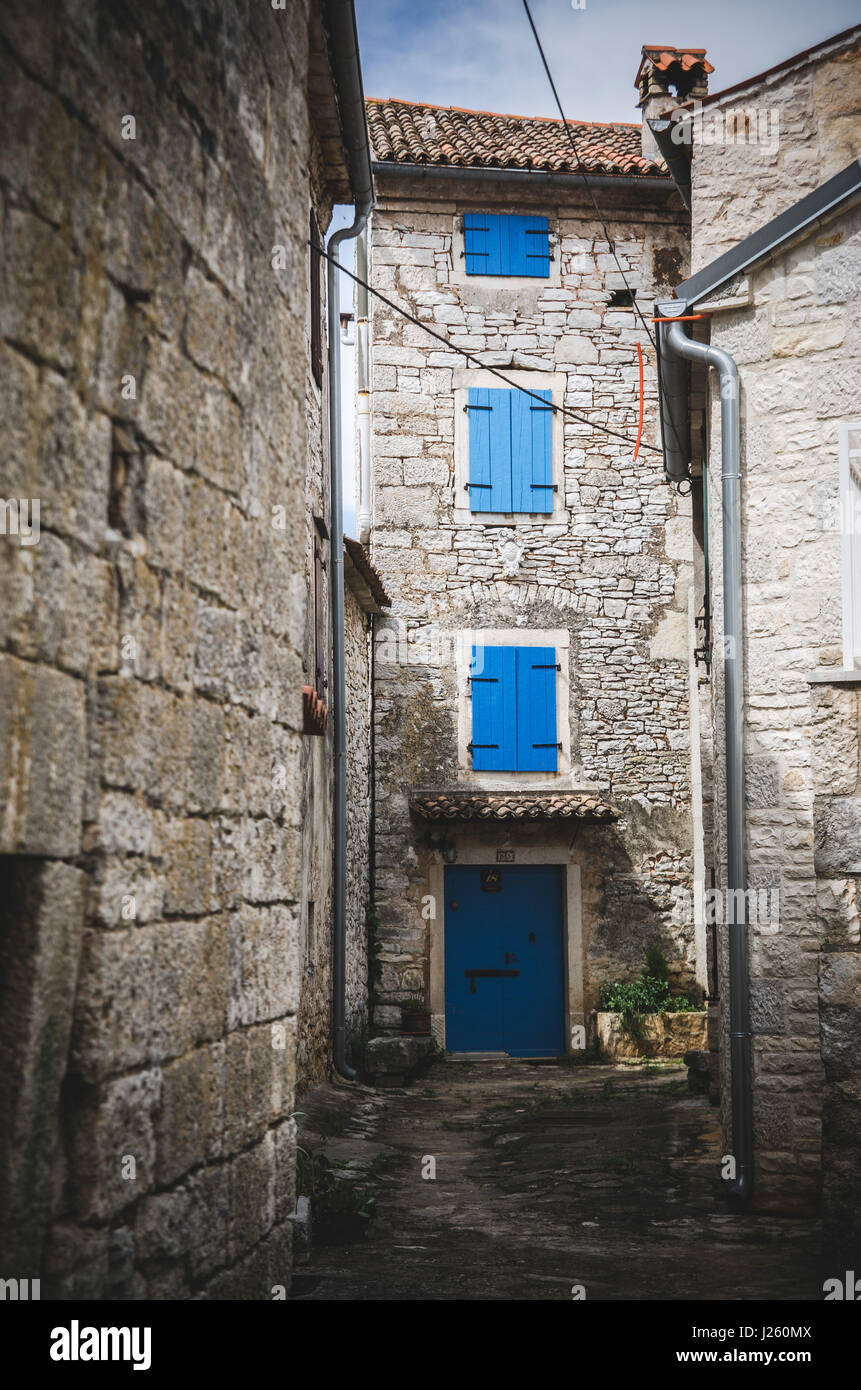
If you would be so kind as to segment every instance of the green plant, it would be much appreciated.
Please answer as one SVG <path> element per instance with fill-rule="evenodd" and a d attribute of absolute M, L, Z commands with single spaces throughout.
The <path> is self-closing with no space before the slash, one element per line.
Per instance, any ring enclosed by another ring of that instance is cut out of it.
<path fill-rule="evenodd" d="M 673 998 L 671 1002 L 670 1011 L 676 1013 L 698 1012 L 703 1010 L 703 1004 L 695 1001 L 684 995 L 680 995 Z"/>
<path fill-rule="evenodd" d="M 646 977 L 669 981 L 669 966 L 665 955 L 657 945 L 653 945 L 647 950 L 645 973 Z"/>
<path fill-rule="evenodd" d="M 300 1149 L 297 1156 L 297 1193 L 311 1198 L 314 1237 L 322 1244 L 345 1243 L 363 1236 L 368 1222 L 374 1214 L 375 1198 L 346 1178 L 336 1176 L 337 1165 L 333 1164 L 320 1152 L 310 1153 Z"/>
<path fill-rule="evenodd" d="M 671 996 L 669 984 L 669 967 L 665 956 L 658 946 L 654 945 L 649 948 L 642 977 L 633 981 L 601 984 L 599 995 L 599 1010 L 620 1013 L 622 1028 L 636 1039 L 641 1035 L 643 1018 L 647 1015 L 699 1011 L 703 1006 L 685 995 Z"/>
<path fill-rule="evenodd" d="M 604 1011 L 620 1013 L 622 1028 L 636 1038 L 642 1030 L 642 1018 L 648 1014 L 658 1014 L 666 1012 L 670 1007 L 671 999 L 667 982 L 655 977 L 645 976 L 630 982 L 617 982 L 602 985 L 599 996 L 599 1008 Z"/>

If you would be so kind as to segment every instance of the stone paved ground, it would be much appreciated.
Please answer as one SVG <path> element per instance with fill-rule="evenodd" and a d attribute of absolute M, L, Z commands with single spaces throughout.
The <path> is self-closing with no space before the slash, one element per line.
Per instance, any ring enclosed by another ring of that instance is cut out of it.
<path fill-rule="evenodd" d="M 305 1145 L 318 1146 L 377 1200 L 366 1238 L 348 1245 L 315 1246 L 308 1263 L 297 1268 L 291 1296 L 305 1300 L 569 1300 L 574 1284 L 584 1285 L 586 1299 L 822 1299 L 817 1229 L 810 1220 L 731 1215 L 719 1201 L 717 1111 L 702 1097 L 689 1094 L 683 1067 L 546 1064 L 514 1061 L 438 1062 L 408 1090 L 384 1092 L 342 1083 L 319 1088 L 299 1102 Z M 436 1181 L 421 1178 L 423 1156 L 436 1158 Z"/>

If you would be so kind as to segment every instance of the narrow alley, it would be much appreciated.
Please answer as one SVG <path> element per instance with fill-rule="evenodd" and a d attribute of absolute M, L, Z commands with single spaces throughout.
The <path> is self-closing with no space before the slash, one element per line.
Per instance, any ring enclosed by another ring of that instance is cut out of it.
<path fill-rule="evenodd" d="M 817 1296 L 817 1227 L 813 1221 L 763 1215 L 738 1219 L 718 1203 L 718 1118 L 705 1097 L 689 1093 L 684 1067 L 669 1065 L 580 1065 L 515 1061 L 439 1061 L 412 1089 L 385 1092 L 341 1083 L 318 1087 L 300 1102 L 300 1142 L 309 1154 L 322 1154 L 356 1193 L 356 1207 L 372 1195 L 374 1212 L 364 1237 L 345 1244 L 322 1244 L 315 1234 L 311 1261 L 295 1268 L 292 1298 L 306 1300 L 466 1300 L 809 1299 Z M 436 1178 L 422 1175 L 433 1158 Z"/>
<path fill-rule="evenodd" d="M 31 1305 L 33 1364 L 115 1360 L 201 1381 L 206 1356 L 238 1355 L 238 1375 L 282 1374 L 294 1333 L 355 1355 L 357 1342 L 288 1302 L 587 1301 L 577 1326 L 607 1375 L 715 1358 L 691 1343 L 737 1325 L 721 1359 L 823 1363 L 835 1354 L 833 1303 L 861 1303 L 861 21 L 850 0 L 807 6 L 570 0 L 0 0 L 0 920 L 0 1304 Z M 643 1338 L 614 1305 L 637 1301 Z"/>

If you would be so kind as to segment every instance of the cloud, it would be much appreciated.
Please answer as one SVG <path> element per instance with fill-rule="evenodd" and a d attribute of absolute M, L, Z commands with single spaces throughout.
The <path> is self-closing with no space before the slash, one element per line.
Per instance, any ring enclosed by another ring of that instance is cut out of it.
<path fill-rule="evenodd" d="M 586 9 L 572 10 L 571 0 L 529 0 L 567 116 L 592 121 L 639 121 L 634 78 L 644 42 L 706 47 L 716 68 L 712 83 L 714 90 L 734 84 L 853 24 L 857 19 L 857 0 L 819 0 L 816 6 L 787 5 L 785 0 L 691 0 L 681 9 L 676 0 L 585 0 Z M 558 113 L 520 0 L 437 0 L 436 4 L 412 0 L 355 0 L 366 94 L 514 113 L 552 116 Z"/>

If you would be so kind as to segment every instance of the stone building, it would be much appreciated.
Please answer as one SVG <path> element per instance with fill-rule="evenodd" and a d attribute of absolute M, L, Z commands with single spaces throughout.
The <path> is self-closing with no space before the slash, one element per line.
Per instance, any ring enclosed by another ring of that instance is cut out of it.
<path fill-rule="evenodd" d="M 353 202 L 364 145 L 351 130 L 345 93 L 361 93 L 352 2 L 57 7 L 39 1 L 2 7 L 0 59 L 4 100 L 0 187 L 3 202 L 0 390 L 3 421 L 0 656 L 0 1190 L 4 1277 L 41 1278 L 45 1297 L 265 1298 L 289 1283 L 295 1158 L 294 1090 L 330 1065 L 332 746 L 329 689 L 331 535 L 323 265 L 309 244 L 324 235 L 334 202 Z M 367 748 L 369 702 L 366 615 L 385 596 L 364 560 L 351 551 L 349 739 Z M 367 891 L 367 764 L 357 760 L 348 971 L 348 1020 L 362 1028 L 365 979 L 362 899 Z"/>
<path fill-rule="evenodd" d="M 572 124 L 576 156 L 561 122 L 371 99 L 367 104 L 377 197 L 367 236 L 371 284 L 392 303 L 370 299 L 372 557 L 393 597 L 392 617 L 380 631 L 376 656 L 376 885 L 384 1006 L 414 998 L 429 1005 L 435 1037 L 451 1050 L 545 1056 L 580 1047 L 602 983 L 640 975 L 650 945 L 665 952 L 674 987 L 700 993 L 706 981 L 705 935 L 674 911 L 678 891 L 693 892 L 700 816 L 698 677 L 695 663 L 697 591 L 689 500 L 666 485 L 660 452 L 655 361 L 643 316 L 688 273 L 688 214 L 646 132 L 644 151 L 640 126 Z M 708 69 L 700 52 L 684 55 L 690 80 L 705 90 Z M 638 344 L 644 360 L 642 445 L 635 454 L 640 398 Z M 489 892 L 502 893 L 503 912 L 484 910 Z M 582 160 L 600 215 L 577 170 Z"/>
<path fill-rule="evenodd" d="M 861 144 L 861 29 L 855 28 L 703 102 L 665 113 L 664 136 L 675 127 L 692 204 L 692 274 L 660 312 L 707 315 L 695 326 L 697 339 L 728 352 L 739 369 L 742 629 L 731 634 L 743 653 L 744 836 L 747 862 L 754 1193 L 755 1205 L 784 1211 L 824 1209 L 830 1252 L 858 1258 L 861 1202 L 861 924 L 857 881 L 861 870 L 861 777 L 858 696 L 861 676 L 861 345 L 858 328 L 861 261 L 859 148 Z M 719 887 L 726 884 L 724 663 L 716 658 L 711 700 L 702 704 L 704 783 L 715 804 L 705 847 L 706 867 Z M 719 656 L 724 646 L 722 469 L 726 473 L 718 378 L 711 372 L 707 442 L 707 488 L 713 649 Z M 721 1090 L 726 1152 L 733 1153 L 726 926 L 719 922 L 719 966 L 712 993 L 720 998 Z M 694 362 L 692 384 L 703 392 L 703 369 Z"/>

